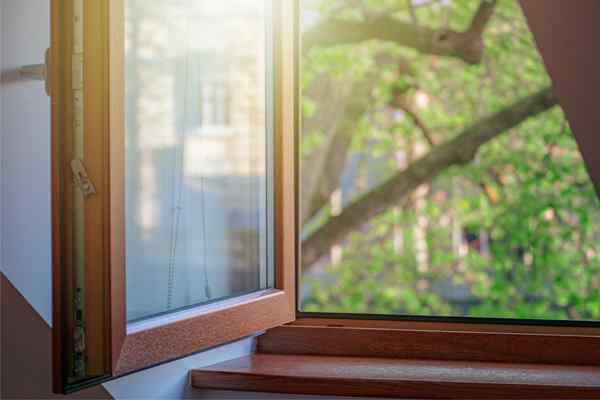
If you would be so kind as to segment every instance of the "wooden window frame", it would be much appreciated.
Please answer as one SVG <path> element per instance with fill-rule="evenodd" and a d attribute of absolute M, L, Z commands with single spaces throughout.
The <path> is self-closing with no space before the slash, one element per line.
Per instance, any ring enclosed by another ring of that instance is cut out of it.
<path fill-rule="evenodd" d="M 86 330 L 94 334 L 86 334 L 86 354 L 95 379 L 69 385 L 66 379 L 69 365 L 64 353 L 72 346 L 71 332 L 73 319 L 68 299 L 73 299 L 72 283 L 72 218 L 69 211 L 73 207 L 70 162 L 73 158 L 73 66 L 71 58 L 74 0 L 51 0 L 51 64 L 50 68 L 52 121 L 53 312 L 53 342 L 54 390 L 62 394 L 255 334 L 291 321 L 295 318 L 295 158 L 293 138 L 296 118 L 295 89 L 295 4 L 293 0 L 273 1 L 274 131 L 274 253 L 275 279 L 274 288 L 128 325 L 126 318 L 124 220 L 124 0 L 85 1 L 84 47 L 85 61 L 83 71 L 84 93 L 84 161 L 87 172 L 98 193 L 84 202 L 85 246 L 85 292 Z"/>
<path fill-rule="evenodd" d="M 513 363 L 550 364 L 573 366 L 600 366 L 600 329 L 593 327 L 561 327 L 541 325 L 481 324 L 472 323 L 424 322 L 372 319 L 312 318 L 304 317 L 284 326 L 273 329 L 259 339 L 259 351 L 263 353 L 366 357 L 425 359 L 432 360 Z"/>
<path fill-rule="evenodd" d="M 93 234 L 99 244 L 95 250 L 96 279 L 103 283 L 95 294 L 105 300 L 89 304 L 100 316 L 95 322 L 102 335 L 93 345 L 108 354 L 103 366 L 103 377 L 89 385 L 126 374 L 263 331 L 268 330 L 258 341 L 258 350 L 264 353 L 372 357 L 416 358 L 420 359 L 600 366 L 600 329 L 598 324 L 534 324 L 526 321 L 518 323 L 463 319 L 426 319 L 301 313 L 297 306 L 297 261 L 298 253 L 297 220 L 299 115 L 298 110 L 299 29 L 298 24 L 299 0 L 282 0 L 282 17 L 277 29 L 281 40 L 276 42 L 276 105 L 275 172 L 276 236 L 276 290 L 244 300 L 185 312 L 166 323 L 138 325 L 134 330 L 127 330 L 125 307 L 125 278 L 123 228 L 123 48 L 123 0 L 94 1 L 95 14 L 101 16 L 97 25 L 86 28 L 95 33 L 86 45 L 96 59 L 85 72 L 85 76 L 94 77 L 86 105 L 86 133 L 95 134 L 101 151 L 90 152 L 89 172 L 102 191 L 90 214 L 102 228 Z M 63 145 L 71 133 L 62 116 L 71 114 L 70 99 L 65 90 L 71 77 L 70 67 L 62 62 L 69 30 L 55 22 L 52 29 L 51 74 L 53 145 L 53 213 L 54 351 L 55 391 L 60 392 L 67 390 L 62 372 L 65 366 L 62 351 L 66 332 L 64 271 L 70 267 L 62 238 L 66 230 L 62 216 L 65 195 L 62 191 L 63 170 L 67 170 Z M 70 0 L 52 0 L 52 21 L 60 21 L 68 13 Z M 587 165 L 598 189 L 600 161 L 586 158 Z M 594 138 L 575 134 L 579 143 L 592 143 Z"/>
<path fill-rule="evenodd" d="M 258 339 L 258 353 L 352 357 L 377 357 L 410 358 L 434 360 L 515 363 L 555 364 L 571 366 L 600 366 L 600 321 L 554 321 L 494 318 L 398 316 L 302 312 L 297 298 L 295 321 L 274 329 Z M 573 132 L 597 195 L 600 197 L 600 158 L 592 149 L 598 149 L 599 136 L 592 130 L 578 124 L 581 129 Z M 593 98 L 589 96 L 582 100 L 587 105 L 580 110 L 573 101 L 559 101 L 568 117 L 582 117 L 582 113 L 590 111 Z M 574 97 L 577 86 L 569 87 L 562 86 L 553 88 L 557 96 Z M 574 70 L 566 61 L 564 67 L 566 72 Z M 522 6 L 527 6 L 526 0 L 519 0 Z"/>

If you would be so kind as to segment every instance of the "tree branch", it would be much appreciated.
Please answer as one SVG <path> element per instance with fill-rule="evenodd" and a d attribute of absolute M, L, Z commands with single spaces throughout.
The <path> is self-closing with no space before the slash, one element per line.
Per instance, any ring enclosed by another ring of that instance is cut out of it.
<path fill-rule="evenodd" d="M 379 79 L 378 73 L 383 65 L 396 65 L 398 74 L 409 74 L 410 66 L 409 61 L 383 52 L 375 57 L 379 69 L 368 73 L 358 81 L 351 83 L 343 82 L 341 88 L 338 81 L 323 88 L 321 83 L 312 86 L 318 91 L 313 95 L 318 101 L 318 114 L 304 122 L 303 130 L 309 132 L 320 127 L 325 127 L 326 140 L 321 147 L 303 160 L 301 177 L 303 190 L 300 203 L 301 221 L 303 222 L 313 217 L 329 201 L 331 194 L 340 186 L 340 177 L 346 164 L 352 139 L 360 120 L 365 114 L 373 102 L 372 92 Z"/>
<path fill-rule="evenodd" d="M 352 21 L 340 19 L 331 19 L 323 21 L 303 34 L 303 46 L 305 50 L 317 45 L 324 47 L 345 44 L 357 43 L 369 40 L 379 40 L 393 42 L 401 46 L 413 48 L 424 54 L 455 57 L 463 60 L 468 63 L 475 64 L 480 62 L 483 56 L 484 48 L 481 36 L 486 25 L 493 12 L 497 0 L 483 0 L 471 23 L 470 28 L 463 32 L 448 30 L 436 30 L 426 27 L 418 26 L 412 23 L 387 16 L 383 16 L 363 21 Z"/>
<path fill-rule="evenodd" d="M 357 199 L 343 210 L 341 214 L 332 218 L 305 239 L 302 245 L 302 263 L 304 272 L 350 232 L 355 231 L 376 215 L 399 203 L 415 189 L 419 186 L 430 181 L 443 171 L 454 165 L 466 164 L 472 160 L 481 146 L 531 117 L 539 114 L 553 107 L 557 102 L 549 87 L 539 92 L 519 101 L 503 110 L 483 119 L 469 127 L 453 139 L 437 147 L 382 184 Z"/>
<path fill-rule="evenodd" d="M 474 16 L 472 20 L 469 29 L 465 32 L 475 38 L 480 38 L 483 34 L 484 30 L 492 16 L 496 5 L 498 0 L 482 0 L 479 7 Z"/>
<path fill-rule="evenodd" d="M 431 148 L 433 148 L 436 144 L 432 134 L 430 130 L 425 123 L 421 118 L 413 109 L 406 99 L 404 99 L 401 95 L 397 95 L 392 103 L 392 106 L 404 111 L 407 115 L 420 130 Z"/>

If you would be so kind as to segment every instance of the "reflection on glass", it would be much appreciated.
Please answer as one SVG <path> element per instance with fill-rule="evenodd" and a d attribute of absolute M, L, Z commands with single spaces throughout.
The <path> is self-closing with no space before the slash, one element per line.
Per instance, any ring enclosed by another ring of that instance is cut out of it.
<path fill-rule="evenodd" d="M 269 91 L 269 11 L 264 2 L 253 0 L 126 0 L 126 220 L 127 318 L 131 321 L 268 288 L 272 286 L 270 230 L 270 209 L 267 198 L 270 169 L 268 145 L 270 128 Z"/>
<path fill-rule="evenodd" d="M 303 226 L 301 292 L 302 311 L 399 315 L 482 317 L 558 320 L 600 320 L 600 204 L 567 120 L 552 94 L 552 84 L 517 0 L 485 1 L 466 0 L 357 2 L 350 0 L 303 0 L 303 52 L 302 62 L 303 120 L 300 200 Z M 436 33 L 424 40 L 430 29 Z M 403 35 L 381 34 L 398 31 Z"/>

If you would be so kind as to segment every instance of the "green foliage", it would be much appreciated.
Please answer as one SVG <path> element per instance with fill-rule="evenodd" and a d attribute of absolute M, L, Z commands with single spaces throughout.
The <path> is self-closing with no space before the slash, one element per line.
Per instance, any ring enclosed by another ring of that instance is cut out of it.
<path fill-rule="evenodd" d="M 473 163 L 448 169 L 425 188 L 363 226 L 343 243 L 340 262 L 327 261 L 303 277 L 304 311 L 559 319 L 600 319 L 600 204 L 564 115 L 558 107 L 525 122 L 482 147 Z M 304 120 L 312 119 L 330 99 L 310 95 L 325 76 L 342 89 L 367 78 L 373 85 L 370 102 L 353 130 L 348 158 L 361 160 L 350 193 L 359 194 L 399 170 L 398 153 L 409 163 L 430 148 L 416 122 L 392 106 L 396 95 L 411 100 L 422 122 L 432 131 L 437 144 L 450 139 L 467 126 L 550 84 L 549 79 L 517 0 L 500 0 L 484 32 L 484 61 L 470 66 L 457 58 L 425 54 L 394 44 L 378 41 L 327 47 L 313 47 L 305 54 L 303 64 Z M 324 18 L 368 19 L 370 15 L 386 14 L 410 22 L 409 0 L 361 1 L 358 9 L 353 1 L 305 1 L 305 9 Z M 418 24 L 435 29 L 466 30 L 480 2 L 470 0 L 452 0 L 445 8 L 433 1 L 415 9 Z M 302 142 L 304 158 L 319 151 L 329 132 L 325 130 L 304 133 Z"/>

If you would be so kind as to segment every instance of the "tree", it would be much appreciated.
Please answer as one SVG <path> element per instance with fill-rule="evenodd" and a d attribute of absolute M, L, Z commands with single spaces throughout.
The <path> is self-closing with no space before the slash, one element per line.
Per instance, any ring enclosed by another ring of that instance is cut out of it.
<path fill-rule="evenodd" d="M 538 318 L 600 318 L 600 231 L 591 221 L 599 221 L 600 207 L 569 129 L 552 93 L 551 84 L 516 0 L 450 1 L 303 1 L 311 20 L 303 34 L 303 118 L 301 204 L 303 227 L 302 253 L 303 281 L 309 294 L 305 303 L 306 309 L 353 312 L 449 314 Z M 340 209 L 332 210 L 329 201 L 347 178 L 349 170 L 371 182 L 361 186 L 356 179 L 344 189 L 354 193 Z M 329 258 L 332 248 L 343 247 L 342 260 Z"/>

